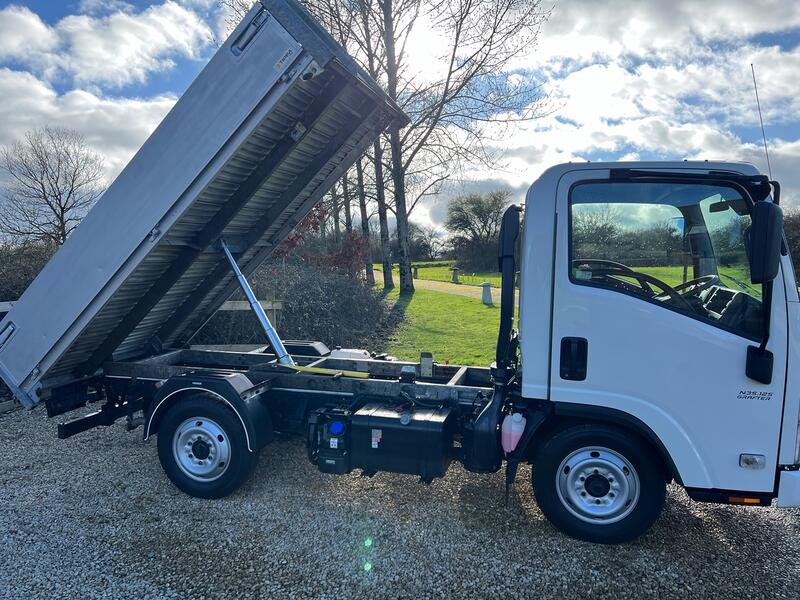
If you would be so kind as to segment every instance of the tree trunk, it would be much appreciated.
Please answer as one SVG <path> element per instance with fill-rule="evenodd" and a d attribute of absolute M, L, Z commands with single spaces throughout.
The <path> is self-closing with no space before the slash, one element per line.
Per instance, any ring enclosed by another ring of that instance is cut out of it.
<path fill-rule="evenodd" d="M 390 142 L 392 165 L 391 172 L 394 188 L 395 210 L 398 236 L 400 287 L 401 293 L 414 291 L 414 286 L 411 268 L 408 217 L 406 204 L 405 191 L 404 171 L 402 161 L 402 144 L 398 126 L 392 126 L 390 133 Z M 397 101 L 398 71 L 395 49 L 395 37 L 392 0 L 383 0 L 384 41 L 386 52 L 387 92 L 390 98 Z"/>
<path fill-rule="evenodd" d="M 340 208 L 338 192 L 335 184 L 331 191 L 332 203 L 333 228 L 334 242 L 338 249 L 340 242 Z"/>
<path fill-rule="evenodd" d="M 398 237 L 400 286 L 401 292 L 414 292 L 414 287 L 411 266 L 410 253 L 409 230 L 405 195 L 404 174 L 401 166 L 402 162 L 402 150 L 399 130 L 394 126 L 390 133 L 390 142 L 392 154 L 392 177 L 395 190 L 394 195 Z"/>
<path fill-rule="evenodd" d="M 356 164 L 357 180 L 361 226 L 361 230 L 364 246 L 364 251 L 366 278 L 368 285 L 375 285 L 375 279 L 373 265 L 368 216 L 367 212 L 366 195 L 364 187 L 364 178 L 362 161 L 359 159 Z"/>
<path fill-rule="evenodd" d="M 382 158 L 383 151 L 380 139 L 374 142 L 374 154 L 373 158 L 375 172 L 376 200 L 378 207 L 384 290 L 394 289 L 394 282 L 392 274 L 391 254 L 384 184 Z M 365 38 L 366 52 L 368 64 L 368 73 L 377 80 L 379 76 L 376 57 L 372 42 L 369 11 L 365 2 L 361 2 L 359 6 Z"/>
<path fill-rule="evenodd" d="M 347 175 L 344 175 L 341 181 L 342 185 L 342 193 L 345 221 L 345 229 L 348 235 L 353 233 L 351 205 L 351 199 L 349 185 Z"/>
<path fill-rule="evenodd" d="M 392 272 L 392 267 L 390 241 L 385 194 L 382 159 L 383 155 L 383 150 L 379 139 L 374 142 L 374 159 L 376 194 L 376 200 L 378 205 L 378 209 L 382 258 L 384 289 L 389 290 L 394 288 L 394 282 Z"/>

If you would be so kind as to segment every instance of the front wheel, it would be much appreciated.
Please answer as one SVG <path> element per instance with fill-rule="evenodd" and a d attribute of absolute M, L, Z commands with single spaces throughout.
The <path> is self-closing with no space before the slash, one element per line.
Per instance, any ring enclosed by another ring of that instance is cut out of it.
<path fill-rule="evenodd" d="M 221 498 L 234 492 L 248 479 L 256 464 L 258 455 L 248 450 L 245 431 L 241 422 L 232 410 L 218 401 L 206 396 L 195 396 L 178 402 L 168 409 L 160 424 L 158 432 L 158 453 L 161 464 L 168 477 L 179 489 L 192 496 L 204 498 Z"/>
<path fill-rule="evenodd" d="M 637 437 L 621 429 L 598 424 L 577 426 L 558 432 L 544 446 L 537 456 L 533 470 L 533 487 L 537 502 L 545 515 L 558 529 L 575 538 L 596 543 L 620 543 L 632 540 L 647 531 L 659 516 L 665 499 L 666 485 L 663 469 L 651 448 Z"/>

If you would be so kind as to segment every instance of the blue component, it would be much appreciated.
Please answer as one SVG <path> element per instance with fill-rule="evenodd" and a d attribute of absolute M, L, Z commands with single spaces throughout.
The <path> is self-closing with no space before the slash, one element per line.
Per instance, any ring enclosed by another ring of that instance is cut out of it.
<path fill-rule="evenodd" d="M 332 436 L 340 436 L 344 432 L 345 428 L 345 424 L 340 421 L 333 421 L 329 426 L 329 430 Z"/>

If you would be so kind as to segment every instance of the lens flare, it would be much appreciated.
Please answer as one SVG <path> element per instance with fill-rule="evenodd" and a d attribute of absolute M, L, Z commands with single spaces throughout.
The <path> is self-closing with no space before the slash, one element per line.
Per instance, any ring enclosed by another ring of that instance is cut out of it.
<path fill-rule="evenodd" d="M 364 564 L 364 568 L 363 566 L 365 572 L 370 572 L 372 569 L 372 563 L 368 562 Z"/>
<path fill-rule="evenodd" d="M 364 546 L 368 548 L 372 546 L 373 545 L 373 541 L 372 538 L 366 538 L 364 542 Z"/>

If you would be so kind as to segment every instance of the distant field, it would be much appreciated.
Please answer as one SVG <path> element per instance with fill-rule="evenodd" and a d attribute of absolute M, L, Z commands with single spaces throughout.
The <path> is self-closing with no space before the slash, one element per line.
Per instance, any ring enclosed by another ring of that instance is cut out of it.
<path fill-rule="evenodd" d="M 418 268 L 419 278 L 423 280 L 441 281 L 448 282 L 452 281 L 452 269 L 455 261 L 435 261 L 423 263 L 414 263 Z M 746 267 L 720 267 L 719 272 L 727 286 L 737 289 L 749 290 L 753 294 L 760 296 L 760 290 L 756 288 L 750 289 L 749 276 Z M 635 270 L 648 274 L 674 287 L 683 282 L 683 266 L 667 266 L 665 267 L 635 267 Z M 465 285 L 479 285 L 484 282 L 492 283 L 492 287 L 499 288 L 501 284 L 501 278 L 499 272 L 478 272 L 460 271 L 458 280 Z M 377 271 L 382 271 L 382 265 L 376 263 L 373 268 Z M 398 277 L 398 266 L 393 266 L 393 274 Z M 688 269 L 688 278 L 691 279 L 691 269 Z"/>

